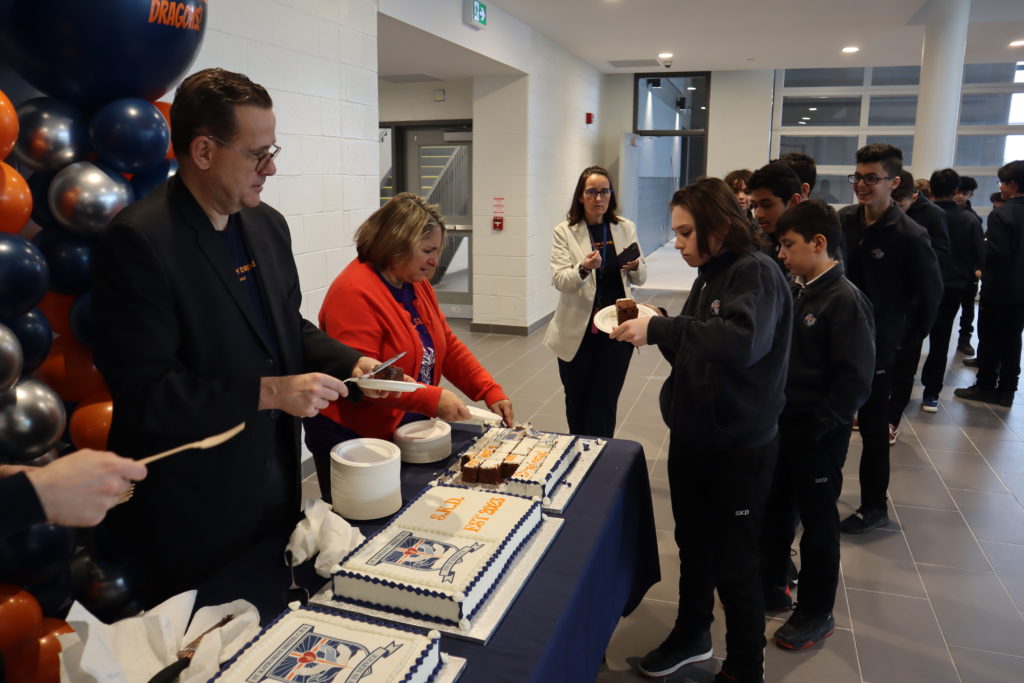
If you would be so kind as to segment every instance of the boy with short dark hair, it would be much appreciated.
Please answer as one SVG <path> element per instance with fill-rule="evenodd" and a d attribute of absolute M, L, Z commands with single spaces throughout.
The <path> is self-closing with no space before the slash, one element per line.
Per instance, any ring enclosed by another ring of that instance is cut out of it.
<path fill-rule="evenodd" d="M 1004 204 L 989 214 L 979 313 L 978 375 L 975 385 L 953 391 L 957 397 L 994 403 L 1007 407 L 1012 406 L 1020 372 L 1021 335 L 1024 330 L 1024 246 L 1020 237 L 1024 230 L 1024 159 L 1008 163 L 999 169 L 998 176 Z"/>
<path fill-rule="evenodd" d="M 942 282 L 936 257 L 924 228 L 906 216 L 891 199 L 892 192 L 900 183 L 898 174 L 902 167 L 902 152 L 891 144 L 875 143 L 861 148 L 856 155 L 856 172 L 848 177 L 854 187 L 857 204 L 846 207 L 839 212 L 843 235 L 846 275 L 867 297 L 874 309 L 876 367 L 870 395 L 857 414 L 863 446 L 860 466 L 861 504 L 856 513 L 842 521 L 841 530 L 848 533 L 864 533 L 888 524 L 887 491 L 889 480 L 888 406 L 890 395 L 890 372 L 899 344 L 907 333 L 926 334 L 931 327 L 942 291 Z"/>
<path fill-rule="evenodd" d="M 787 401 L 779 422 L 780 445 L 772 489 L 768 501 L 762 533 L 762 581 L 766 592 L 785 591 L 793 533 L 791 520 L 795 507 L 804 528 L 800 543 L 799 603 L 787 622 L 774 633 L 774 640 L 781 648 L 801 650 L 830 635 L 835 625 L 832 614 L 839 574 L 839 517 L 836 505 L 842 486 L 842 471 L 851 434 L 854 413 L 869 395 L 875 366 L 873 312 L 868 300 L 844 275 L 844 266 L 837 259 L 841 233 L 835 210 L 821 200 L 809 200 L 787 211 L 777 223 L 781 258 L 795 278 L 791 286 L 794 294 L 793 333 L 785 393 Z"/>
<path fill-rule="evenodd" d="M 785 267 L 778 258 L 778 239 L 775 234 L 775 225 L 785 211 L 803 201 L 800 177 L 786 164 L 778 160 L 762 167 L 753 173 L 748 183 L 748 189 L 750 196 L 750 204 L 754 211 L 754 216 L 768 243 L 762 245 L 762 251 L 774 259 L 785 273 Z"/>
<path fill-rule="evenodd" d="M 796 174 L 800 180 L 801 184 L 801 193 L 803 200 L 807 200 L 815 187 L 817 175 L 816 164 L 813 158 L 806 154 L 798 152 L 792 152 L 784 155 L 777 160 L 790 167 Z"/>

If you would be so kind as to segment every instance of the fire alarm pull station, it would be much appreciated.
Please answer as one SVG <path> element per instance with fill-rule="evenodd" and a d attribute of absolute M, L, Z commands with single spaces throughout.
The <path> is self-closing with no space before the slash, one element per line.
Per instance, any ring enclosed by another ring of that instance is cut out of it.
<path fill-rule="evenodd" d="M 492 229 L 497 231 L 503 230 L 504 222 L 504 216 L 492 216 Z"/>

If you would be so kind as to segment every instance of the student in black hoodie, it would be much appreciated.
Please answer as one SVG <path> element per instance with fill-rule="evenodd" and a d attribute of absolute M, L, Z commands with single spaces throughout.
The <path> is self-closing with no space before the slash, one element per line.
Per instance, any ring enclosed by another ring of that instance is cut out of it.
<path fill-rule="evenodd" d="M 984 240 L 980 223 L 975 214 L 960 207 L 953 198 L 960 181 L 960 175 L 951 167 L 933 172 L 930 181 L 935 204 L 945 213 L 951 246 L 948 267 L 943 267 L 944 290 L 935 321 L 929 336 L 929 353 L 922 369 L 921 378 L 924 389 L 921 407 L 924 412 L 937 412 L 940 393 L 942 389 L 952 328 L 968 285 L 979 277 L 983 261 Z"/>
<path fill-rule="evenodd" d="M 1007 407 L 1012 406 L 1020 372 L 1021 335 L 1024 330 L 1024 228 L 1024 160 L 1017 160 L 1000 167 L 998 174 L 1004 204 L 989 214 L 978 322 L 979 339 L 977 380 L 973 386 L 954 390 L 954 395 L 960 398 L 984 401 Z"/>
<path fill-rule="evenodd" d="M 749 181 L 750 202 L 758 225 L 762 233 L 760 250 L 774 260 L 782 272 L 786 272 L 785 267 L 778 258 L 779 243 L 775 230 L 776 223 L 785 211 L 803 201 L 802 186 L 800 179 L 790 166 L 779 161 L 775 161 L 764 166 L 753 173 Z"/>
<path fill-rule="evenodd" d="M 943 287 L 937 260 L 925 229 L 906 216 L 890 198 L 900 181 L 898 174 L 902 167 L 902 151 L 887 143 L 874 143 L 861 148 L 856 155 L 856 172 L 848 177 L 854 187 L 857 204 L 843 208 L 839 213 L 843 234 L 846 275 L 868 298 L 874 308 L 876 367 L 870 396 L 857 414 L 863 445 L 860 467 L 861 504 L 857 512 L 842 521 L 841 530 L 848 533 L 864 533 L 887 524 L 887 491 L 889 480 L 888 414 L 890 393 L 890 372 L 898 347 L 907 334 L 926 334 L 932 325 Z M 918 328 L 908 330 L 908 323 Z"/>
<path fill-rule="evenodd" d="M 786 404 L 779 421 L 779 454 L 762 533 L 762 580 L 766 596 L 786 593 L 791 545 L 795 536 L 791 521 L 795 507 L 804 528 L 800 543 L 799 603 L 785 624 L 774 632 L 774 642 L 783 649 L 802 650 L 831 634 L 836 624 L 832 615 L 839 575 L 840 533 L 837 503 L 842 487 L 842 473 L 851 434 L 853 416 L 870 392 L 875 365 L 873 311 L 865 295 L 844 277 L 843 264 L 837 260 L 841 233 L 835 210 L 820 200 L 808 200 L 789 210 L 778 220 L 777 231 L 781 246 L 780 257 L 795 278 L 792 285 L 794 297 L 793 332 L 786 388 Z"/>
<path fill-rule="evenodd" d="M 913 176 L 904 169 L 899 172 L 900 183 L 892 192 L 892 199 L 907 216 L 927 231 L 932 248 L 936 255 L 943 281 L 944 290 L 955 277 L 956 270 L 950 252 L 950 238 L 947 227 L 946 213 L 916 189 Z M 891 371 L 891 392 L 889 404 L 889 444 L 894 445 L 898 437 L 903 413 L 909 403 L 921 356 L 925 332 L 914 320 L 908 320 L 907 332 L 897 350 Z M 911 315 L 920 310 L 913 305 Z"/>
<path fill-rule="evenodd" d="M 660 401 L 662 416 L 671 431 L 668 467 L 676 540 L 680 550 L 680 585 L 679 610 L 675 627 L 664 642 L 640 661 L 640 671 L 649 676 L 666 676 L 689 663 L 712 657 L 710 627 L 716 587 L 725 609 L 727 656 L 716 681 L 762 682 L 763 678 L 764 608 L 758 569 L 760 524 L 776 458 L 778 419 L 785 402 L 784 391 L 792 325 L 792 301 L 785 276 L 773 260 L 759 251 L 731 190 L 720 179 L 702 178 L 673 195 L 671 214 L 676 246 L 687 263 L 700 271 L 680 315 L 630 320 L 614 329 L 611 336 L 637 345 L 656 344 L 673 368 L 662 389 Z"/>

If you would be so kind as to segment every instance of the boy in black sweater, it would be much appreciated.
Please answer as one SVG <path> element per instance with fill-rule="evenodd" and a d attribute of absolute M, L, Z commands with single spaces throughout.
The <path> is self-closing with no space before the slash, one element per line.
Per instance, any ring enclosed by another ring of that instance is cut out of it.
<path fill-rule="evenodd" d="M 875 364 L 873 311 L 868 299 L 844 276 L 844 267 L 837 259 L 841 232 L 835 210 L 820 200 L 808 200 L 785 212 L 777 224 L 781 258 L 795 279 L 792 285 L 794 297 L 793 332 L 786 388 L 786 404 L 779 421 L 779 450 L 773 485 L 768 501 L 762 535 L 762 580 L 766 594 L 785 591 L 794 531 L 790 522 L 795 507 L 804 528 L 800 543 L 799 601 L 789 620 L 774 633 L 774 642 L 783 649 L 802 650 L 831 634 L 835 625 L 832 614 L 839 574 L 839 517 L 836 505 L 842 486 L 842 471 L 851 434 L 853 415 L 870 393 Z"/>
<path fill-rule="evenodd" d="M 906 216 L 891 199 L 891 193 L 900 182 L 898 174 L 902 167 L 902 152 L 891 144 L 874 143 L 857 150 L 856 172 L 849 176 L 858 202 L 839 211 L 844 243 L 843 255 L 847 276 L 867 297 L 874 309 L 876 367 L 870 395 L 857 414 L 863 448 L 859 471 L 861 490 L 861 504 L 857 512 L 843 520 L 840 528 L 847 533 L 864 533 L 887 524 L 887 491 L 889 480 L 888 414 L 890 393 L 890 370 L 894 362 L 897 348 L 907 335 L 925 335 L 931 328 L 943 289 L 938 263 L 925 229 Z"/>

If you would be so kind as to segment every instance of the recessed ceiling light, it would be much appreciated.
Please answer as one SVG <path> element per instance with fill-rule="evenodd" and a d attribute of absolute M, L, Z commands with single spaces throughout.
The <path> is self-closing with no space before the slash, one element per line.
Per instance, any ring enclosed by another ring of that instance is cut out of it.
<path fill-rule="evenodd" d="M 860 48 L 856 46 L 847 46 L 842 48 L 842 52 L 848 54 L 859 52 Z"/>
<path fill-rule="evenodd" d="M 690 91 L 695 91 L 697 88 L 694 86 L 687 86 L 687 90 Z"/>
<path fill-rule="evenodd" d="M 1024 40 L 1016 40 L 1009 43 L 1009 47 L 1024 47 Z"/>
<path fill-rule="evenodd" d="M 670 52 L 663 52 L 658 54 L 658 58 L 661 59 L 669 59 L 673 58 L 674 54 Z"/>
<path fill-rule="evenodd" d="M 706 110 L 706 106 L 700 106 L 701 110 Z"/>
<path fill-rule="evenodd" d="M 802 120 L 811 120 L 811 117 L 809 116 L 800 117 L 802 118 Z"/>
<path fill-rule="evenodd" d="M 819 109 L 816 107 L 810 107 L 809 106 L 808 111 L 816 111 Z"/>
<path fill-rule="evenodd" d="M 796 122 L 800 125 L 807 125 L 806 121 L 801 120 L 801 121 Z"/>

